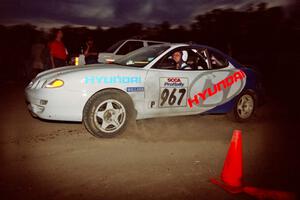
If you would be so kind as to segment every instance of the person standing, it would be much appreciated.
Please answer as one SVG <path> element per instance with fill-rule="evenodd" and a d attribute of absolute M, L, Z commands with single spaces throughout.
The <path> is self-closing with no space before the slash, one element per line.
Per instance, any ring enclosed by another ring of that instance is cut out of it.
<path fill-rule="evenodd" d="M 86 48 L 84 49 L 85 63 L 88 64 L 94 64 L 98 63 L 98 53 L 96 49 L 94 43 L 94 39 L 93 41 L 92 37 L 89 37 L 86 43 Z"/>
<path fill-rule="evenodd" d="M 62 43 L 63 34 L 62 30 L 59 29 L 55 31 L 55 39 L 51 42 L 49 44 L 50 57 L 52 68 L 54 68 L 61 67 L 66 65 L 67 55 L 68 54 L 63 42 Z"/>
<path fill-rule="evenodd" d="M 32 74 L 34 78 L 36 75 L 44 70 L 43 53 L 43 52 L 46 47 L 46 45 L 39 41 L 32 45 L 31 52 L 31 64 Z"/>

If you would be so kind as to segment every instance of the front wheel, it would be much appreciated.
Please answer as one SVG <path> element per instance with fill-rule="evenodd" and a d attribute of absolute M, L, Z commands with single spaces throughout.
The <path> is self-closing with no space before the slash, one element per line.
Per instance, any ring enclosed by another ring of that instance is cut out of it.
<path fill-rule="evenodd" d="M 110 91 L 104 91 L 98 93 L 91 97 L 87 103 L 84 109 L 83 114 L 83 122 L 85 126 L 92 135 L 97 137 L 108 138 L 114 137 L 122 133 L 126 128 L 129 121 L 131 120 L 133 107 L 131 102 L 129 98 L 124 94 L 118 92 Z"/>
<path fill-rule="evenodd" d="M 249 91 L 246 91 L 239 96 L 231 113 L 229 113 L 229 116 L 239 122 L 243 122 L 248 120 L 251 119 L 254 113 L 256 104 L 255 96 L 256 95 Z"/>

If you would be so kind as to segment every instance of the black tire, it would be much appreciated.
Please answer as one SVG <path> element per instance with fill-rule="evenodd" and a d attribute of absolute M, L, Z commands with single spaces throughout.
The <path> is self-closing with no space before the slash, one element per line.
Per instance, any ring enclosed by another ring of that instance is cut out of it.
<path fill-rule="evenodd" d="M 129 122 L 133 120 L 133 104 L 129 96 L 126 94 L 116 90 L 105 90 L 99 92 L 95 94 L 89 99 L 84 108 L 83 113 L 83 122 L 87 130 L 94 136 L 100 138 L 111 138 L 116 136 L 122 134 L 127 127 Z M 118 121 L 117 122 L 121 121 L 120 126 L 114 131 L 113 127 L 118 127 L 115 125 L 111 124 L 107 126 L 107 129 L 103 126 L 105 120 L 106 125 L 113 121 Z M 122 110 L 123 114 L 121 114 L 116 118 L 114 114 L 111 114 L 111 112 L 115 113 L 114 109 L 118 110 Z M 103 118 L 97 116 L 97 112 L 103 113 Z M 108 109 L 108 104 L 111 104 L 112 109 Z M 103 111 L 98 111 L 102 109 Z M 108 129 L 112 129 L 108 131 Z M 107 118 L 107 120 L 104 119 Z M 114 120 L 111 119 L 114 118 Z"/>
<path fill-rule="evenodd" d="M 251 119 L 255 113 L 256 105 L 257 102 L 255 93 L 251 91 L 246 91 L 241 94 L 240 94 L 236 100 L 234 107 L 230 113 L 228 113 L 229 118 L 230 118 L 235 121 L 240 122 L 245 122 Z M 246 106 L 245 110 L 247 110 L 248 111 L 243 114 L 242 113 L 244 108 L 242 109 L 241 110 L 242 99 L 248 99 L 253 102 L 248 105 L 244 105 Z M 251 107 L 250 104 L 252 104 L 252 109 L 249 107 Z"/>

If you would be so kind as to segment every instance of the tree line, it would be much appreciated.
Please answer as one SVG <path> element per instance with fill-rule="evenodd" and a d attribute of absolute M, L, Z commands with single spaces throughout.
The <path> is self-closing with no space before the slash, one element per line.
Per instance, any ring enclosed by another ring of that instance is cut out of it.
<path fill-rule="evenodd" d="M 111 45 L 116 42 L 123 39 L 134 38 L 155 40 L 171 42 L 192 42 L 212 46 L 219 49 L 235 58 L 241 63 L 253 67 L 260 72 L 267 87 L 272 88 L 275 81 L 281 78 L 283 72 L 297 70 L 300 61 L 299 56 L 299 45 L 297 45 L 300 34 L 300 25 L 299 7 L 293 7 L 288 10 L 283 7 L 269 7 L 264 3 L 260 3 L 255 5 L 250 5 L 246 8 L 242 10 L 234 9 L 215 9 L 204 14 L 197 15 L 191 24 L 187 25 L 173 25 L 166 21 L 151 27 L 147 27 L 140 23 L 132 23 L 119 27 L 113 27 L 106 29 L 99 27 L 95 29 L 90 29 L 86 27 L 74 27 L 66 25 L 61 28 L 64 33 L 64 43 L 68 50 L 70 55 L 78 53 L 88 37 L 93 37 L 99 52 L 103 51 Z M 20 25 L 8 26 L 0 25 L 0 55 L 1 79 L 20 79 L 25 68 L 30 65 L 32 45 L 38 43 L 46 44 L 51 38 L 51 31 L 42 30 L 30 24 L 22 24 Z M 296 79 L 296 75 L 292 73 L 287 80 Z"/>

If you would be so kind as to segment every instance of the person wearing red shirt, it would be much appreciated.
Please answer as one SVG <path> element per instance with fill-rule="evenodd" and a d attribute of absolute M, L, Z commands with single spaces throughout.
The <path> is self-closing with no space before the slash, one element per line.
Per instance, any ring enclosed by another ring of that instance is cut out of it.
<path fill-rule="evenodd" d="M 55 39 L 53 41 L 49 43 L 49 47 L 51 63 L 53 69 L 54 68 L 64 66 L 66 65 L 67 55 L 67 51 L 62 41 L 63 36 L 63 32 L 61 30 L 57 30 L 55 35 Z"/>

